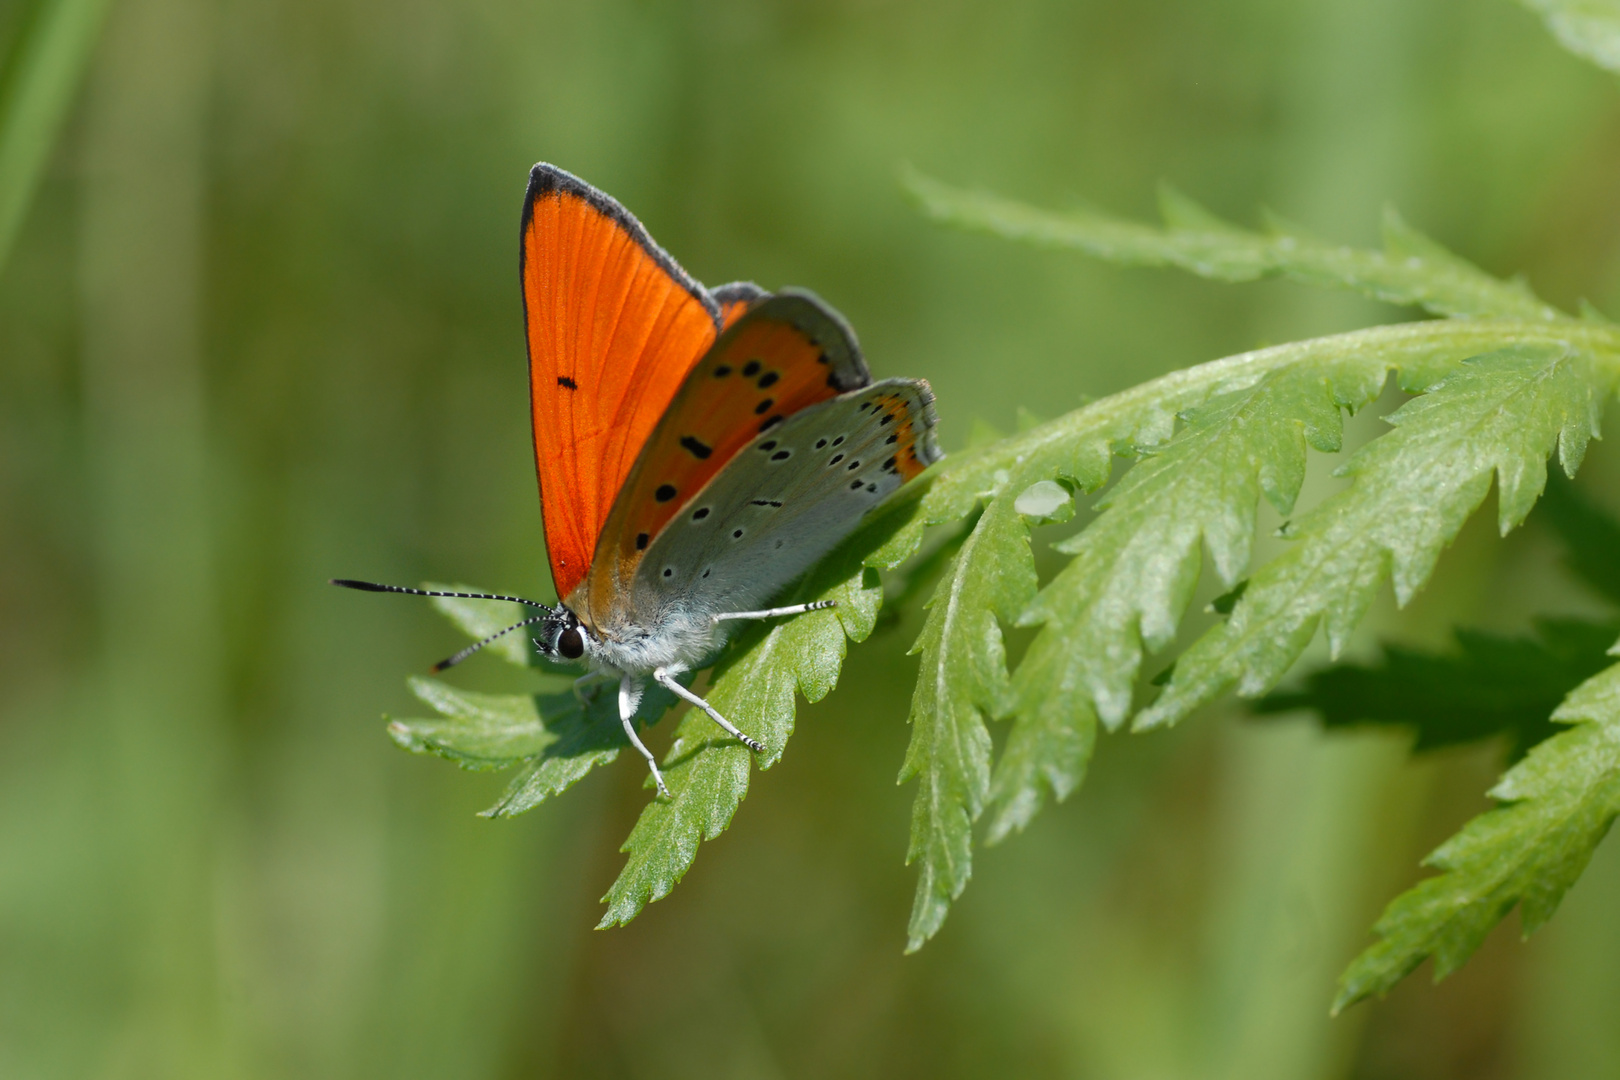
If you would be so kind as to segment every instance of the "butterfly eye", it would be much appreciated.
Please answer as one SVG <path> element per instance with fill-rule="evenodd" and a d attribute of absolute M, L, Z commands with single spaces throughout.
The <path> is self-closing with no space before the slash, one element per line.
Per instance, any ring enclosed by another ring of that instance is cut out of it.
<path fill-rule="evenodd" d="M 584 651 L 583 639 L 579 629 L 575 627 L 570 627 L 559 636 L 556 647 L 559 654 L 566 659 L 572 660 L 580 658 Z"/>

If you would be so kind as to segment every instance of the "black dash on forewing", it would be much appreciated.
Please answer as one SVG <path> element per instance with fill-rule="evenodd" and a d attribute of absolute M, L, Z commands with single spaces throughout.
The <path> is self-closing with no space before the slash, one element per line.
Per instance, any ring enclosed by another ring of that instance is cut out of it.
<path fill-rule="evenodd" d="M 701 507 L 692 512 L 691 519 L 694 521 L 704 520 L 710 513 L 710 507 Z"/>
<path fill-rule="evenodd" d="M 712 453 L 712 448 L 693 436 L 688 435 L 681 438 L 680 445 L 700 460 L 708 458 Z"/>
<path fill-rule="evenodd" d="M 844 459 L 844 455 L 840 453 L 833 456 L 828 463 L 828 467 L 830 467 L 837 464 Z"/>
<path fill-rule="evenodd" d="M 866 489 L 868 493 L 876 493 L 877 489 L 877 485 L 873 483 L 868 484 Z"/>
<path fill-rule="evenodd" d="M 662 573 L 662 576 L 667 579 L 673 576 L 674 571 L 672 567 L 665 567 Z"/>
<path fill-rule="evenodd" d="M 764 433 L 783 421 L 784 417 L 779 413 L 768 418 L 762 423 L 758 429 L 759 433 Z"/>
<path fill-rule="evenodd" d="M 884 463 L 882 467 L 885 471 L 895 471 L 897 464 L 897 456 L 891 455 Z"/>
<path fill-rule="evenodd" d="M 779 461 L 786 460 L 791 457 L 791 451 L 784 449 L 777 452 L 771 456 L 770 461 Z"/>
<path fill-rule="evenodd" d="M 713 372 L 713 376 L 717 378 L 723 378 L 729 376 L 732 372 L 732 367 L 722 364 L 716 367 Z"/>
<path fill-rule="evenodd" d="M 732 539 L 741 539 L 744 534 L 744 530 L 738 527 L 732 534 Z"/>
<path fill-rule="evenodd" d="M 898 440 L 898 432 L 887 437 L 885 441 L 886 444 L 895 444 Z"/>
<path fill-rule="evenodd" d="M 860 466 L 860 461 L 856 459 L 849 462 L 851 463 L 846 468 L 852 471 L 856 469 Z"/>
<path fill-rule="evenodd" d="M 661 503 L 670 501 L 676 496 L 677 492 L 676 488 L 672 485 L 666 483 L 658 487 L 654 494 L 656 500 Z"/>
<path fill-rule="evenodd" d="M 647 548 L 650 538 L 649 534 L 645 533 L 639 533 L 635 542 L 636 549 L 639 551 L 645 550 Z"/>
<path fill-rule="evenodd" d="M 765 374 L 761 375 L 756 384 L 760 389 L 764 389 L 773 385 L 779 380 L 780 376 L 778 372 L 768 370 Z"/>
<path fill-rule="evenodd" d="M 701 577 L 707 579 L 710 575 L 713 567 L 706 567 L 701 576 Z"/>
<path fill-rule="evenodd" d="M 864 481 L 860 479 L 857 479 L 851 483 L 851 490 L 858 490 L 864 485 Z"/>
<path fill-rule="evenodd" d="M 769 411 L 775 403 L 773 398 L 765 398 L 756 406 L 754 411 L 756 415 L 762 415 Z"/>
<path fill-rule="evenodd" d="M 836 447 L 842 444 L 847 436 L 841 435 L 832 440 L 832 445 Z"/>
<path fill-rule="evenodd" d="M 824 438 L 817 440 L 814 448 L 819 450 L 824 448 L 828 445 L 828 440 Z"/>
<path fill-rule="evenodd" d="M 571 378 L 567 376 L 557 376 L 556 381 L 558 386 L 571 390 L 578 390 L 577 383 Z"/>
<path fill-rule="evenodd" d="M 879 422 L 880 426 L 885 426 L 892 422 L 895 418 L 894 414 L 885 413 Z"/>
<path fill-rule="evenodd" d="M 763 366 L 762 362 L 756 359 L 748 361 L 742 369 L 743 376 L 751 378 L 759 373 Z"/>
<path fill-rule="evenodd" d="M 835 372 L 827 376 L 826 383 L 827 386 L 834 389 L 841 389 L 841 382 L 837 373 Z"/>
<path fill-rule="evenodd" d="M 819 364 L 830 366 L 831 362 L 829 357 L 824 351 L 818 355 L 817 360 Z"/>
<path fill-rule="evenodd" d="M 774 450 L 778 444 L 776 440 L 767 440 L 757 448 L 763 452 L 768 452 Z"/>
<path fill-rule="evenodd" d="M 780 501 L 760 499 L 751 500 L 751 505 L 766 507 L 781 508 L 784 504 Z"/>

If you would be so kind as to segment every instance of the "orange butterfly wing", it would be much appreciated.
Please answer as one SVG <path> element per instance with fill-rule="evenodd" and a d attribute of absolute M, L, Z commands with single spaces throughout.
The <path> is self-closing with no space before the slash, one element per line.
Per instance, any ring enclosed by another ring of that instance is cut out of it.
<path fill-rule="evenodd" d="M 530 375 L 534 443 L 548 553 L 558 596 L 566 598 L 583 581 L 615 500 L 643 446 L 691 370 L 715 341 L 723 319 L 719 303 L 655 244 L 640 223 L 616 201 L 563 170 L 541 162 L 531 172 L 522 227 L 521 272 Z M 728 307 L 746 306 L 746 297 L 736 297 Z"/>
<path fill-rule="evenodd" d="M 722 328 L 728 328 L 756 302 L 765 299 L 769 294 L 758 286 L 750 282 L 734 282 L 714 288 L 710 293 L 721 310 Z"/>
<path fill-rule="evenodd" d="M 586 594 L 570 605 L 597 630 L 613 620 L 613 611 L 627 599 L 629 585 L 643 552 L 687 501 L 758 435 L 807 407 L 871 383 L 852 332 L 838 315 L 808 292 L 788 291 L 753 300 L 691 371 L 641 451 L 611 511 L 595 550 Z"/>

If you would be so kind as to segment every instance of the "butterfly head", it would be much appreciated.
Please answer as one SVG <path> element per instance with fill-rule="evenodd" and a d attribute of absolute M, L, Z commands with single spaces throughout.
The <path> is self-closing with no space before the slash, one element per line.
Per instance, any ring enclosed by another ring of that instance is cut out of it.
<path fill-rule="evenodd" d="M 540 632 L 533 640 L 540 653 L 548 659 L 567 661 L 580 660 L 586 653 L 588 632 L 571 609 L 559 604 L 540 624 Z"/>

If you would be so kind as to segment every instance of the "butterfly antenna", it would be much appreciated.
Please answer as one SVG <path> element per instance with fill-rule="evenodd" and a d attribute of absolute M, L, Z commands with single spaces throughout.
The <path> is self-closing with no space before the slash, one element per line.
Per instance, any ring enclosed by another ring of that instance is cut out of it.
<path fill-rule="evenodd" d="M 516 603 L 554 613 L 556 609 L 545 604 L 522 598 L 507 595 L 425 590 L 414 588 L 374 583 L 349 579 L 330 579 L 331 585 L 362 591 L 398 593 L 431 597 L 440 597 L 497 600 Z"/>
<path fill-rule="evenodd" d="M 533 616 L 503 629 L 461 650 L 448 658 L 433 665 L 431 672 L 436 674 L 458 664 L 476 652 L 510 632 L 551 618 L 550 610 L 544 614 Z"/>

